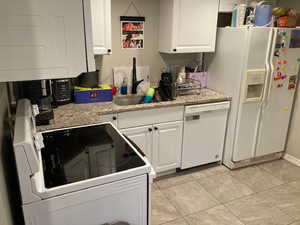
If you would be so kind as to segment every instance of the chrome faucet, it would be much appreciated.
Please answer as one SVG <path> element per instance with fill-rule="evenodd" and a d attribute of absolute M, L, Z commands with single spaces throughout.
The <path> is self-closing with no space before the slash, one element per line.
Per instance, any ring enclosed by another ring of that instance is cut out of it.
<path fill-rule="evenodd" d="M 133 57 L 133 63 L 132 78 L 132 89 L 131 93 L 133 94 L 137 94 L 137 88 L 140 83 L 144 81 L 144 79 L 143 79 L 139 81 L 137 81 L 136 70 L 136 59 L 137 58 Z"/>

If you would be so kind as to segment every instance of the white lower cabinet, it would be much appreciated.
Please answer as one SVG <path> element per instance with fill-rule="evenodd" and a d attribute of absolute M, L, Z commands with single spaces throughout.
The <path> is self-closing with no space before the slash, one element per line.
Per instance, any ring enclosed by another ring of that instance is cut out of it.
<path fill-rule="evenodd" d="M 121 132 L 134 142 L 144 153 L 151 162 L 155 171 L 158 173 L 178 168 L 180 165 L 181 159 L 182 139 L 183 121 L 177 121 L 175 122 L 171 122 L 139 127 L 126 129 L 121 130 Z"/>
<path fill-rule="evenodd" d="M 165 123 L 154 125 L 153 149 L 152 163 L 155 170 L 158 173 L 166 171 L 180 167 L 181 158 L 182 142 L 182 137 L 183 121 L 178 121 L 176 122 Z"/>

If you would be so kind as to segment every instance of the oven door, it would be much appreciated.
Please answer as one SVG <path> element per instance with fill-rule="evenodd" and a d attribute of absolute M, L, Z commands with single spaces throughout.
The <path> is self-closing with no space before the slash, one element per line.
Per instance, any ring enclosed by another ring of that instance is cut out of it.
<path fill-rule="evenodd" d="M 136 176 L 106 184 L 100 185 L 86 189 L 56 197 L 47 199 L 29 204 L 23 206 L 24 216 L 26 224 L 43 225 L 82 225 L 109 224 L 117 222 L 126 222 L 132 225 L 148 225 L 149 206 L 147 174 Z"/>

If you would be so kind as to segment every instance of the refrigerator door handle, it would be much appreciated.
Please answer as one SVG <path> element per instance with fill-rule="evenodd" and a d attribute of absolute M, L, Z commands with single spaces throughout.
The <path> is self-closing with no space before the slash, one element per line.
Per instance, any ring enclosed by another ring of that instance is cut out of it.
<path fill-rule="evenodd" d="M 274 70 L 274 66 L 272 60 L 274 52 L 273 52 L 274 50 L 273 49 L 271 53 L 271 51 L 272 47 L 274 49 L 273 46 L 275 47 L 274 45 L 274 41 L 276 44 L 276 34 L 274 37 L 273 32 L 274 31 L 270 31 L 269 38 L 267 53 L 268 53 L 266 56 L 266 71 L 265 84 L 264 88 L 262 102 L 261 101 L 262 106 L 263 104 L 267 105 L 269 93 L 270 93 L 269 84 L 271 87 L 271 83 L 270 80 L 272 77 L 273 72 Z"/>
<path fill-rule="evenodd" d="M 271 53 L 269 59 L 270 68 L 271 68 L 268 81 L 268 86 L 265 87 L 268 87 L 268 92 L 266 96 L 265 105 L 266 106 L 267 106 L 270 100 L 271 91 L 272 87 L 272 82 L 273 76 L 275 69 L 273 61 L 273 59 L 275 51 L 276 44 L 277 38 L 277 30 L 274 31 L 274 32 L 272 44 L 271 49 Z"/>

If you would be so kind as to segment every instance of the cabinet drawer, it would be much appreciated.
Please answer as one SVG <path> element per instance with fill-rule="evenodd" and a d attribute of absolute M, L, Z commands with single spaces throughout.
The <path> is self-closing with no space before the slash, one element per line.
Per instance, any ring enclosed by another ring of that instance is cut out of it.
<path fill-rule="evenodd" d="M 172 107 L 156 109 L 137 111 L 121 113 L 118 116 L 118 128 L 121 129 L 140 126 L 148 125 L 167 122 L 184 120 L 183 119 L 184 106 L 176 106 Z"/>

